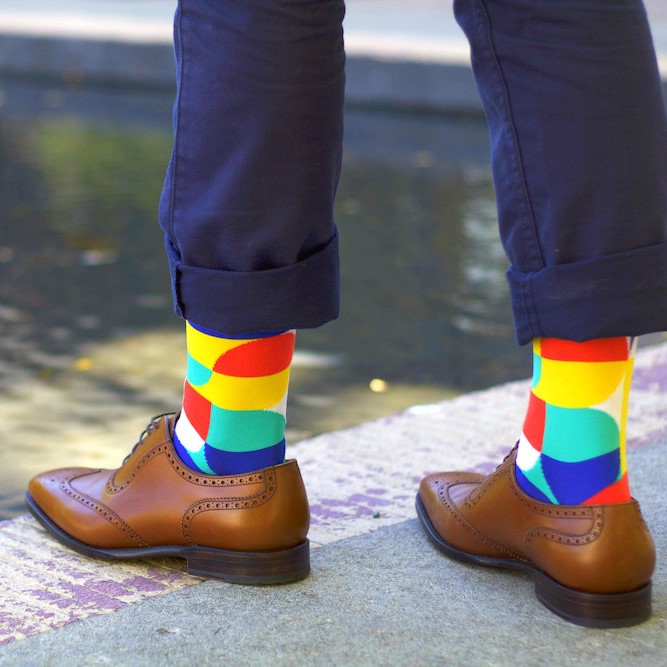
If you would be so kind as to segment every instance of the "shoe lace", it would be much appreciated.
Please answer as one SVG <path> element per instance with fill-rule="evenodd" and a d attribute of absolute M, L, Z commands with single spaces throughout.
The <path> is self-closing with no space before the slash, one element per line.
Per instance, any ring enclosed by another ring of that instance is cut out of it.
<path fill-rule="evenodd" d="M 153 416 L 149 424 L 144 429 L 140 435 L 139 438 L 121 464 L 124 465 L 128 461 L 137 449 L 144 441 L 158 426 L 161 419 L 166 416 L 173 414 L 172 412 L 166 412 Z"/>

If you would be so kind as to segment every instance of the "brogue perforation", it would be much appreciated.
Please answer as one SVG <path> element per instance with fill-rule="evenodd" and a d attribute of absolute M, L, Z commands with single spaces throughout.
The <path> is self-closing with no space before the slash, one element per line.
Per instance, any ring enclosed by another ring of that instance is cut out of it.
<path fill-rule="evenodd" d="M 267 483 L 264 490 L 246 498 L 234 498 L 222 500 L 214 498 L 207 498 L 199 501 L 189 508 L 185 513 L 181 522 L 181 530 L 186 544 L 194 545 L 195 543 L 191 536 L 191 524 L 195 517 L 201 513 L 211 511 L 222 511 L 229 510 L 248 509 L 261 506 L 270 500 L 275 493 L 276 485 L 274 482 L 275 476 L 271 471 L 262 477 L 266 477 Z"/>
<path fill-rule="evenodd" d="M 264 473 L 251 473 L 234 477 L 221 477 L 202 475 L 196 473 L 183 465 L 172 452 L 170 444 L 165 440 L 156 445 L 143 455 L 136 464 L 130 476 L 122 484 L 114 484 L 115 477 L 111 477 L 106 486 L 106 491 L 111 494 L 115 494 L 124 490 L 133 480 L 141 469 L 151 460 L 158 455 L 165 454 L 172 468 L 184 479 L 196 485 L 214 487 L 253 485 L 264 480 Z"/>
<path fill-rule="evenodd" d="M 114 527 L 128 537 L 139 546 L 148 546 L 148 543 L 133 529 L 114 512 L 105 505 L 86 495 L 79 492 L 72 488 L 70 483 L 73 478 L 69 478 L 62 481 L 59 485 L 62 492 L 78 502 L 93 510 Z"/>
<path fill-rule="evenodd" d="M 477 540 L 505 554 L 512 559 L 521 560 L 525 560 L 522 555 L 507 549 L 506 547 L 489 538 L 476 529 L 460 511 L 449 495 L 449 490 L 454 486 L 456 486 L 457 482 L 451 484 L 441 486 L 438 490 L 438 495 L 443 502 L 443 505 L 447 512 Z M 459 483 L 471 484 L 468 481 Z"/>

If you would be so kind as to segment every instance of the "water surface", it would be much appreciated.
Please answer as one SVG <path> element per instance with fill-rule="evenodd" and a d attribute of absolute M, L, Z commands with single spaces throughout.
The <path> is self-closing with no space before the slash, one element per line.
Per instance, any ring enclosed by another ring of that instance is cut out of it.
<path fill-rule="evenodd" d="M 100 409 L 124 405 L 149 409 L 176 407 L 183 375 L 182 323 L 172 315 L 166 264 L 156 210 L 171 145 L 171 93 L 45 86 L 37 82 L 0 80 L 0 389 L 4 393 L 5 433 L 0 441 L 3 463 L 16 460 L 16 442 L 45 464 L 66 465 L 67 447 L 52 444 L 65 432 L 96 421 Z M 497 236 L 486 129 L 481 119 L 348 110 L 346 120 L 345 158 L 336 211 L 341 238 L 343 303 L 341 319 L 319 329 L 298 332 L 298 354 L 290 395 L 289 424 L 292 441 L 318 432 L 347 426 L 421 402 L 436 401 L 455 393 L 484 387 L 530 374 L 530 353 L 514 344 L 505 274 L 507 264 Z M 29 470 L 14 471 L 10 462 L 0 477 L 5 488 L 5 514 L 18 511 L 17 495 Z M 28 416 L 32 399 L 51 416 L 39 430 Z"/>

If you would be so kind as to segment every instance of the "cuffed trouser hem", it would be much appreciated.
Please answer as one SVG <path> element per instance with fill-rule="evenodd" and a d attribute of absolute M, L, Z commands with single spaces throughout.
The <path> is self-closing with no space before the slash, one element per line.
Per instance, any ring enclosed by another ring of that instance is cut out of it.
<path fill-rule="evenodd" d="M 511 268 L 508 273 L 517 340 L 522 346 L 534 338 L 551 337 L 579 341 L 608 337 L 637 335 L 667 330 L 667 242 L 638 249 L 609 255 L 595 259 L 545 267 L 539 271 L 523 273 Z"/>
<path fill-rule="evenodd" d="M 233 335 L 250 332 L 274 331 L 290 329 L 315 328 L 338 317 L 340 300 L 338 237 L 336 233 L 326 246 L 303 261 L 288 266 L 260 271 L 240 272 L 199 267 L 183 264 L 177 252 L 167 238 L 166 244 L 172 278 L 172 287 L 176 314 L 193 322 L 221 333 Z"/>

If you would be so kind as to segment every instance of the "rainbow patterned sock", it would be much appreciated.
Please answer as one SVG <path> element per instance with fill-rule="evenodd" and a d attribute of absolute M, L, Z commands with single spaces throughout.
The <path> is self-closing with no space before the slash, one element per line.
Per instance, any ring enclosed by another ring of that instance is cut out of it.
<path fill-rule="evenodd" d="M 557 339 L 535 339 L 534 344 L 534 364 L 533 383 L 527 412 L 518 448 L 516 474 L 518 484 L 527 494 L 543 502 L 572 505 L 623 503 L 630 500 L 625 451 L 625 429 L 636 342 L 634 338 L 617 337 L 579 343 Z"/>
<path fill-rule="evenodd" d="M 182 409 L 174 430 L 174 444 L 178 455 L 186 465 L 205 474 L 218 475 L 239 474 L 282 463 L 285 458 L 285 419 L 288 385 L 295 338 L 295 331 L 246 339 L 227 339 L 187 321 L 186 328 L 188 359 Z"/>

